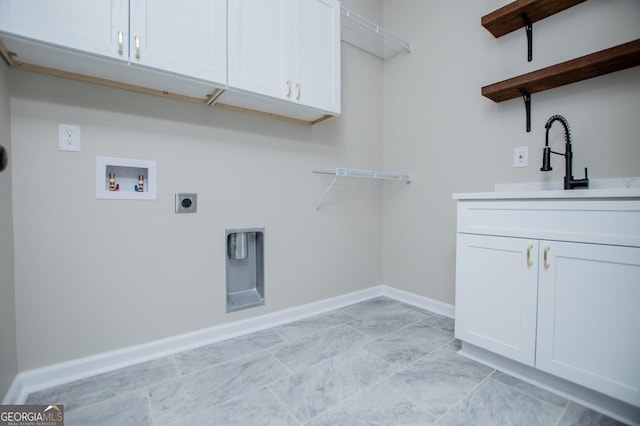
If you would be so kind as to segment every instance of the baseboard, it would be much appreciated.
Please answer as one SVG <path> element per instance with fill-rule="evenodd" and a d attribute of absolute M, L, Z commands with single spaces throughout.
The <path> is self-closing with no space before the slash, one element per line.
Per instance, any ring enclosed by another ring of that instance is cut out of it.
<path fill-rule="evenodd" d="M 262 330 L 305 318 L 383 295 L 383 286 L 376 286 L 359 291 L 271 313 L 166 338 L 52 365 L 25 371 L 18 374 L 2 404 L 23 404 L 29 393 L 74 381 L 170 355 L 190 349 Z"/>
<path fill-rule="evenodd" d="M 288 323 L 377 297 L 384 296 L 450 317 L 453 317 L 453 306 L 387 286 L 381 285 L 335 297 L 279 311 L 158 340 L 35 369 L 25 371 L 18 374 L 2 404 L 23 404 L 30 393 L 144 362 L 225 340 Z"/>
<path fill-rule="evenodd" d="M 439 314 L 450 318 L 454 318 L 455 312 L 454 305 L 449 304 L 412 293 L 392 287 L 383 285 L 382 288 L 382 294 L 387 297 Z"/>
<path fill-rule="evenodd" d="M 600 393 L 568 381 L 506 358 L 473 345 L 463 342 L 459 354 L 493 368 L 554 393 L 567 399 L 607 415 L 626 424 L 638 426 L 640 417 L 640 408 L 612 398 Z"/>

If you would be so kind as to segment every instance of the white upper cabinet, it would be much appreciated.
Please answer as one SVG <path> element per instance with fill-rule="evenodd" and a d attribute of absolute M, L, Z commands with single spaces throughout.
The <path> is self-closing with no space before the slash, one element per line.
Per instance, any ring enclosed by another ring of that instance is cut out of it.
<path fill-rule="evenodd" d="M 291 4 L 292 0 L 229 0 L 229 50 L 228 54 L 229 60 L 229 86 L 281 99 L 286 99 L 291 77 Z"/>
<path fill-rule="evenodd" d="M 186 3 L 166 0 L 0 0 L 0 39 L 8 52 L 15 53 L 15 63 L 24 69 L 71 78 L 199 103 L 215 104 L 305 123 L 315 124 L 340 113 L 340 6 L 338 0 L 192 0 Z"/>
<path fill-rule="evenodd" d="M 168 0 L 101 0 L 97 1 L 77 0 L 0 0 L 0 30 L 9 36 L 8 47 L 16 49 L 20 61 L 143 86 L 148 83 L 153 89 L 171 89 L 191 95 L 204 96 L 209 90 L 191 89 L 188 83 L 169 81 L 167 77 L 173 75 L 226 85 L 226 0 L 191 0 L 188 5 Z M 128 70 L 114 68 L 104 63 L 91 63 L 90 57 L 71 57 L 61 51 L 49 52 L 42 46 L 54 46 L 70 52 L 88 53 L 112 59 L 117 59 L 163 72 L 165 76 L 154 73 L 138 73 Z M 41 45 L 34 48 L 15 38 L 37 42 Z"/>
<path fill-rule="evenodd" d="M 130 0 L 130 32 L 127 37 L 130 48 L 130 63 L 158 69 L 207 81 L 226 82 L 226 51 L 227 47 L 226 14 L 226 0 L 192 0 L 187 3 L 182 3 L 171 0 Z"/>
<path fill-rule="evenodd" d="M 297 101 L 312 107 L 336 113 L 340 113 L 340 6 L 338 1 L 332 0 L 301 0 L 294 2 L 293 25 L 293 56 L 298 59 L 293 62 L 292 73 L 292 81 L 294 86 L 292 95 Z"/>
<path fill-rule="evenodd" d="M 97 1 L 77 0 L 0 0 L 0 30 L 9 33 L 26 38 L 107 57 L 124 59 L 128 59 L 128 32 L 129 0 L 101 0 Z"/>
<path fill-rule="evenodd" d="M 339 3 L 334 0 L 229 0 L 229 21 L 228 82 L 230 87 L 247 91 L 334 113 L 340 113 L 340 14 Z"/>

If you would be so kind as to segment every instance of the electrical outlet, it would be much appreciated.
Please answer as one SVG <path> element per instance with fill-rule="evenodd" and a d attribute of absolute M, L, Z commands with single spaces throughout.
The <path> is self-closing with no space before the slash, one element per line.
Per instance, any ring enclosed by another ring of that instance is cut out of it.
<path fill-rule="evenodd" d="M 528 167 L 528 147 L 518 147 L 514 148 L 513 163 L 513 167 Z"/>
<path fill-rule="evenodd" d="M 59 150 L 64 151 L 72 151 L 79 152 L 81 149 L 81 131 L 79 126 L 64 124 L 59 124 Z"/>
<path fill-rule="evenodd" d="M 175 213 L 197 213 L 197 193 L 176 193 L 175 196 Z"/>

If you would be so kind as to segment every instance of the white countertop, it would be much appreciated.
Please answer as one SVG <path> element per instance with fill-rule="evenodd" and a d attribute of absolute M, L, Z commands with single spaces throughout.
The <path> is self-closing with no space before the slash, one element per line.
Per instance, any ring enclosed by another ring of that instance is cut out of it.
<path fill-rule="evenodd" d="M 496 184 L 494 192 L 458 193 L 451 194 L 454 200 L 478 200 L 539 199 L 588 199 L 611 198 L 640 198 L 640 178 L 596 179 L 590 180 L 590 189 L 582 189 L 564 190 L 562 182 L 542 182 L 507 184 Z"/>

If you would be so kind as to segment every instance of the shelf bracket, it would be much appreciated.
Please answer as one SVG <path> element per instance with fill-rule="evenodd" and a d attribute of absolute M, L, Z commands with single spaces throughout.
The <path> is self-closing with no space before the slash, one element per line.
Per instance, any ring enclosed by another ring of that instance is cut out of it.
<path fill-rule="evenodd" d="M 526 116 L 526 132 L 530 132 L 531 130 L 531 95 L 527 90 L 523 88 L 519 88 L 519 92 L 520 92 L 523 98 L 525 104 Z"/>
<path fill-rule="evenodd" d="M 522 12 L 521 17 L 525 25 L 525 27 L 527 38 L 528 62 L 532 62 L 532 28 L 533 30 L 532 22 L 527 14 L 528 13 Z"/>
<path fill-rule="evenodd" d="M 340 175 L 336 173 L 335 177 L 322 195 L 316 204 L 315 209 L 317 212 L 322 202 L 333 186 L 336 182 L 338 178 Z"/>

